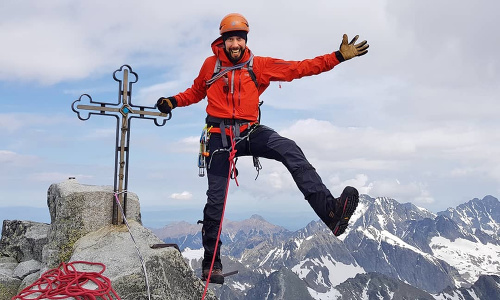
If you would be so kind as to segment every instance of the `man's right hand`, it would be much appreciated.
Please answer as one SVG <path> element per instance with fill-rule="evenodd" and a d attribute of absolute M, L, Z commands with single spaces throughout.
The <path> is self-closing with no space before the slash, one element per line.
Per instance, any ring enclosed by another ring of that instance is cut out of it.
<path fill-rule="evenodd" d="M 159 111 L 163 113 L 168 114 L 176 107 L 177 107 L 177 102 L 175 98 L 176 97 L 172 97 L 164 98 L 166 97 L 162 97 L 157 100 L 157 107 Z"/>
<path fill-rule="evenodd" d="M 346 34 L 344 34 L 343 37 L 342 43 L 341 43 L 339 51 L 341 55 L 344 60 L 348 60 L 352 58 L 357 56 L 361 56 L 367 53 L 368 51 L 369 45 L 368 45 L 366 40 L 361 42 L 362 43 L 354 44 L 357 40 L 359 37 L 359 35 L 356 35 L 348 44 L 348 38 Z"/>

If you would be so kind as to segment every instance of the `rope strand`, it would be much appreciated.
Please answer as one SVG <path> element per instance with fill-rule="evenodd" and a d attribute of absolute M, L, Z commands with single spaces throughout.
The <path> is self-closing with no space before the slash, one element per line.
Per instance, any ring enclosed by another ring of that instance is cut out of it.
<path fill-rule="evenodd" d="M 231 142 L 231 149 L 229 155 L 229 160 L 230 164 L 227 181 L 222 213 L 218 232 L 213 255 L 209 272 L 202 297 L 202 300 L 204 300 L 206 295 L 212 272 L 219 243 L 224 215 L 226 206 L 227 198 L 229 187 L 231 176 L 231 172 L 234 170 L 235 166 L 234 158 L 237 152 L 236 148 L 236 144 L 233 131 L 233 127 L 230 125 L 229 130 Z M 237 181 L 235 176 L 235 181 L 238 186 Z"/>
<path fill-rule="evenodd" d="M 148 299 L 151 300 L 150 288 L 149 283 L 147 272 L 144 260 L 139 249 L 132 233 L 126 217 L 123 209 L 118 198 L 118 193 L 114 193 L 115 200 L 117 203 L 119 207 L 125 224 L 128 229 L 129 233 L 134 244 L 136 249 L 136 251 L 141 262 L 143 270 L 145 277 L 145 281 L 147 289 Z M 124 191 L 121 193 L 125 193 L 128 191 Z"/>

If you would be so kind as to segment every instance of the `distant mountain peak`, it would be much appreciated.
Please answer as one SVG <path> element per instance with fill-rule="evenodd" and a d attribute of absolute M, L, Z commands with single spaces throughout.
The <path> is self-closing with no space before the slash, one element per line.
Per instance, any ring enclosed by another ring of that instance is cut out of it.
<path fill-rule="evenodd" d="M 485 196 L 482 200 L 475 198 L 454 208 L 448 208 L 446 211 L 438 212 L 438 215 L 445 215 L 470 233 L 472 233 L 477 229 L 493 235 L 500 235 L 500 226 L 498 225 L 500 222 L 500 201 L 496 198 L 492 196 Z"/>
<path fill-rule="evenodd" d="M 263 217 L 257 214 L 253 214 L 250 218 L 251 219 L 259 220 L 262 221 L 266 221 Z"/>
<path fill-rule="evenodd" d="M 194 235 L 201 230 L 201 225 L 196 224 L 192 224 L 185 221 L 178 222 L 174 222 L 159 229 L 153 229 L 153 231 L 156 235 L 162 239 L 166 237 L 176 237 L 190 235 Z"/>

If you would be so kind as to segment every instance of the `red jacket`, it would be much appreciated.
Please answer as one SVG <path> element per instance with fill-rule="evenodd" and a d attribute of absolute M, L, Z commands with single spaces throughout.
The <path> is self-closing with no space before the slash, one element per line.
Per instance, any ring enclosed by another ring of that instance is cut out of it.
<path fill-rule="evenodd" d="M 218 37 L 211 45 L 214 55 L 209 57 L 205 60 L 198 76 L 194 81 L 192 87 L 181 93 L 175 95 L 179 107 L 197 103 L 207 96 L 208 100 L 206 112 L 213 117 L 222 118 L 244 119 L 257 122 L 259 97 L 267 88 L 271 81 L 291 81 L 306 76 L 315 75 L 330 70 L 339 63 L 334 53 L 324 55 L 301 61 L 288 61 L 267 57 L 254 56 L 253 63 L 253 68 L 258 84 L 257 88 L 247 69 L 238 69 L 227 73 L 227 80 L 220 78 L 208 87 L 206 81 L 212 78 L 218 56 L 222 67 L 233 66 L 224 52 L 222 38 Z M 247 46 L 240 63 L 249 60 L 251 52 Z M 226 81 L 228 86 L 224 92 Z"/>

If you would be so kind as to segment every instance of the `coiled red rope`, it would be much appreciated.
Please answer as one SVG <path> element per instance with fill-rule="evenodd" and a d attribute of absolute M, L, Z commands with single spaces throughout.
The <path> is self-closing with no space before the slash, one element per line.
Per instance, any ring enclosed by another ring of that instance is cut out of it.
<path fill-rule="evenodd" d="M 81 261 L 77 261 L 69 263 L 61 263 L 58 268 L 52 269 L 42 274 L 40 278 L 32 284 L 21 291 L 18 295 L 14 296 L 11 300 L 40 299 L 65 299 L 72 298 L 78 300 L 95 300 L 99 299 L 110 300 L 120 300 L 119 296 L 112 288 L 110 279 L 102 275 L 105 270 L 105 265 L 101 263 L 97 263 Z M 100 272 L 85 272 L 77 271 L 75 265 L 84 265 L 101 266 Z"/>

